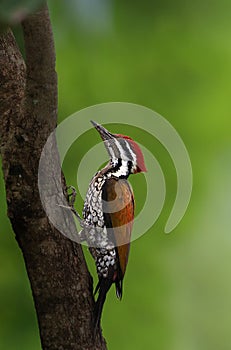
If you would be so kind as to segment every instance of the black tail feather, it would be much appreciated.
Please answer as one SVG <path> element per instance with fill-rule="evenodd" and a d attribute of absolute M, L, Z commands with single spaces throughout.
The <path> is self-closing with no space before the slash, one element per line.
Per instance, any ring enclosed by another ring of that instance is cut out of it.
<path fill-rule="evenodd" d="M 98 283 L 96 289 L 95 294 L 99 289 L 99 293 L 98 298 L 95 304 L 94 311 L 94 333 L 96 334 L 97 329 L 100 324 L 100 321 L 102 313 L 104 302 L 105 302 L 107 293 L 111 286 L 113 282 L 112 279 L 108 278 L 101 278 Z"/>
<path fill-rule="evenodd" d="M 116 293 L 117 299 L 118 297 L 121 301 L 122 297 L 123 282 L 122 278 L 121 280 L 117 279 L 115 282 L 116 288 Z"/>

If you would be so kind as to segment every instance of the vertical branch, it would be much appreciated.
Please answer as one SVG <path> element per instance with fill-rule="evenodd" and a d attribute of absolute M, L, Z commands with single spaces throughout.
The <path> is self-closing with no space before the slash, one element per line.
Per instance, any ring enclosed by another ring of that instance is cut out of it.
<path fill-rule="evenodd" d="M 43 208 L 40 200 L 38 188 L 38 166 L 41 153 L 47 138 L 54 129 L 57 122 L 57 79 L 55 69 L 55 52 L 52 31 L 47 6 L 36 13 L 28 17 L 23 23 L 26 54 L 26 67 L 11 31 L 9 31 L 0 36 L 0 128 L 1 150 L 9 216 L 15 235 L 23 254 L 32 291 L 39 325 L 42 346 L 44 350 L 67 349 L 106 349 L 106 344 L 100 333 L 93 339 L 92 315 L 94 304 L 92 292 L 92 281 L 85 262 L 81 246 L 64 237 L 49 221 Z M 61 173 L 57 148 L 54 140 L 52 147 L 52 159 L 48 159 L 51 170 L 50 182 L 55 181 L 52 174 Z M 69 214 L 68 221 L 73 228 L 73 218 Z M 65 188 L 65 181 L 62 180 L 63 188 L 58 189 L 62 192 Z"/>
<path fill-rule="evenodd" d="M 7 160 L 11 155 L 10 151 L 8 154 L 8 143 L 12 142 L 9 137 L 13 134 L 18 135 L 19 120 L 22 115 L 22 102 L 24 98 L 25 80 L 25 72 L 26 70 L 24 61 L 13 36 L 12 31 L 8 30 L 0 36 L 0 109 L 0 135 L 2 158 L 5 179 L 6 181 L 9 173 L 9 165 Z M 14 120 L 13 121 L 14 116 L 19 116 Z"/>
<path fill-rule="evenodd" d="M 26 82 L 27 87 L 26 92 L 26 109 L 27 114 L 32 114 L 35 121 L 43 126 L 47 124 L 47 130 L 49 134 L 43 136 L 45 141 L 52 130 L 56 127 L 57 119 L 57 77 L 55 69 L 55 52 L 53 35 L 47 7 L 46 7 L 41 10 L 29 16 L 22 24 L 25 44 L 26 60 L 27 73 Z"/>

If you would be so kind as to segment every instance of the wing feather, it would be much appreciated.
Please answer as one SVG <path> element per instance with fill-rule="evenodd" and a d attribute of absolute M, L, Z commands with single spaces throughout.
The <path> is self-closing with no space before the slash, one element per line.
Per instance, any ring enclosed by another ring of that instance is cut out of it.
<path fill-rule="evenodd" d="M 105 222 L 107 227 L 112 229 L 113 240 L 115 243 L 118 258 L 120 266 L 121 274 L 120 278 L 123 279 L 125 272 L 128 260 L 132 227 L 133 223 L 134 215 L 134 199 L 132 190 L 127 180 L 125 179 L 119 179 L 111 178 L 106 181 L 104 185 L 102 194 L 103 204 L 103 209 Z"/>

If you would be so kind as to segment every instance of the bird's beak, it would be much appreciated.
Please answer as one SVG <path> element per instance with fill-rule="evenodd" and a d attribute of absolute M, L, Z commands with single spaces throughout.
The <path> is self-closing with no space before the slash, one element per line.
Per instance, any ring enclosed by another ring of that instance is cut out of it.
<path fill-rule="evenodd" d="M 110 140 L 114 138 L 113 134 L 112 134 L 105 128 L 101 125 L 97 123 L 96 122 L 91 120 L 91 122 L 95 128 L 99 133 L 103 141 L 108 140 Z"/>

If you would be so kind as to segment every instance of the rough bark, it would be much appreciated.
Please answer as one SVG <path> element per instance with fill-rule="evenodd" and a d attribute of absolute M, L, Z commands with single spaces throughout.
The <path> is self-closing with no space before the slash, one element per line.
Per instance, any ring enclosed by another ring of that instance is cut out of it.
<path fill-rule="evenodd" d="M 106 344 L 100 333 L 93 339 L 92 318 L 94 299 L 92 293 L 92 280 L 87 268 L 81 246 L 65 237 L 50 223 L 41 203 L 38 188 L 38 168 L 41 152 L 48 136 L 56 126 L 57 118 L 57 79 L 55 69 L 55 54 L 52 31 L 47 6 L 29 17 L 23 22 L 26 56 L 25 63 L 11 31 L 9 30 L 0 36 L 0 134 L 2 163 L 7 196 L 8 214 L 18 243 L 22 251 L 33 295 L 39 326 L 42 348 L 46 350 L 65 349 L 106 349 Z M 51 176 L 59 170 L 61 174 L 55 138 L 52 143 L 52 156 L 50 181 L 57 181 Z M 74 227 L 73 218 L 69 215 L 65 225 Z M 64 186 L 58 191 L 65 192 L 65 182 L 63 178 L 56 186 Z"/>

